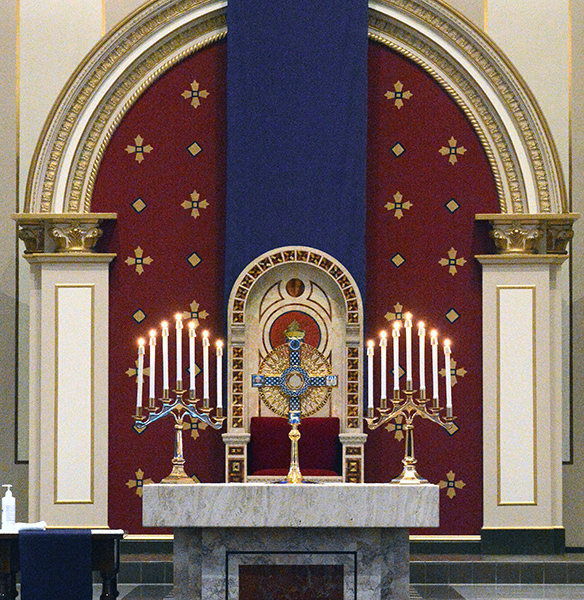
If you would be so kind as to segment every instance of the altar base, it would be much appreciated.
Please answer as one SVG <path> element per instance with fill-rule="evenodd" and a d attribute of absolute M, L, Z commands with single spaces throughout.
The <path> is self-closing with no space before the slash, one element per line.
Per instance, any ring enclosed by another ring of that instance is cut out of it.
<path fill-rule="evenodd" d="M 174 599 L 179 600 L 245 600 L 251 592 L 254 600 L 268 600 L 274 597 L 274 586 L 285 586 L 287 595 L 301 597 L 309 585 L 327 590 L 326 600 L 407 600 L 409 596 L 409 527 L 433 527 L 438 525 L 438 487 L 433 485 L 403 486 L 392 484 L 337 484 L 315 485 L 228 484 L 170 485 L 157 484 L 144 487 L 144 525 L 174 527 Z"/>

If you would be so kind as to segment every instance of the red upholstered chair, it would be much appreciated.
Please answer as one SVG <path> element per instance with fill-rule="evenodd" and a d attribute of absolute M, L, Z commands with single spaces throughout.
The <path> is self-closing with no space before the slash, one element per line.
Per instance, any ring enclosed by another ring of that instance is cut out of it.
<path fill-rule="evenodd" d="M 337 417 L 308 418 L 302 419 L 299 429 L 301 436 L 299 443 L 299 464 L 303 477 L 313 480 L 337 478 L 342 481 L 342 448 L 339 441 L 340 421 Z M 248 480 L 277 478 L 281 479 L 287 475 L 290 464 L 291 443 L 288 436 L 290 429 L 287 419 L 280 417 L 252 417 L 250 423 L 251 440 L 248 446 Z"/>

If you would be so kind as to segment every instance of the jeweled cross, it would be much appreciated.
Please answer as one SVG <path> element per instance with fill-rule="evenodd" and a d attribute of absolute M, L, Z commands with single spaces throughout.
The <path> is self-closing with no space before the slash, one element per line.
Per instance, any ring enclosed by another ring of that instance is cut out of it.
<path fill-rule="evenodd" d="M 300 424 L 301 415 L 300 398 L 310 387 L 335 387 L 338 382 L 338 375 L 311 376 L 302 366 L 301 362 L 300 351 L 303 341 L 296 337 L 288 340 L 289 352 L 289 364 L 279 376 L 252 375 L 252 387 L 265 387 L 269 386 L 278 387 L 289 397 L 289 424 Z"/>

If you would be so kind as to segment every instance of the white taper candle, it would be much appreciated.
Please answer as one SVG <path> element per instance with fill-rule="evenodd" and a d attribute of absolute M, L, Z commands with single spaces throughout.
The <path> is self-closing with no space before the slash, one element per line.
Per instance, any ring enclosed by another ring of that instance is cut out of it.
<path fill-rule="evenodd" d="M 176 327 L 176 375 L 177 389 L 182 389 L 182 331 L 183 327 L 182 318 L 182 314 L 178 313 L 175 315 Z"/>
<path fill-rule="evenodd" d="M 406 313 L 404 323 L 406 343 L 406 379 L 407 383 L 412 383 L 412 313 Z"/>
<path fill-rule="evenodd" d="M 382 400 L 387 399 L 387 333 L 383 330 L 380 335 L 380 342 L 381 378 L 380 384 L 381 386 L 381 393 L 380 397 Z"/>
<path fill-rule="evenodd" d="M 156 338 L 156 331 L 152 329 L 149 333 L 149 396 L 150 400 L 155 398 L 155 360 Z"/>
<path fill-rule="evenodd" d="M 394 383 L 393 390 L 399 390 L 399 347 L 400 327 L 401 325 L 399 321 L 394 322 L 392 334 L 393 338 L 393 377 Z"/>
<path fill-rule="evenodd" d="M 367 404 L 368 408 L 373 408 L 374 402 L 374 392 L 373 375 L 374 353 L 374 342 L 371 340 L 367 342 L 367 353 L 368 361 L 367 359 L 368 380 L 368 387 Z"/>
<path fill-rule="evenodd" d="M 222 368 L 223 346 L 223 342 L 219 340 L 216 343 L 217 375 L 216 373 L 217 383 L 217 388 L 216 392 L 217 400 L 217 408 L 222 408 L 223 404 L 222 399 Z"/>
<path fill-rule="evenodd" d="M 189 330 L 188 334 L 189 338 L 189 366 L 190 386 L 189 388 L 191 392 L 193 397 L 194 397 L 196 393 L 195 374 L 196 376 L 195 357 L 196 324 L 194 321 L 190 321 L 188 325 Z"/>
<path fill-rule="evenodd" d="M 202 339 L 203 355 L 203 399 L 208 401 L 209 397 L 209 344 L 210 346 L 209 337 L 209 332 L 204 330 Z"/>
<path fill-rule="evenodd" d="M 169 335 L 168 322 L 165 321 L 161 323 L 162 350 L 163 370 L 163 390 L 168 392 L 169 388 L 169 374 L 168 351 L 168 339 Z"/>
<path fill-rule="evenodd" d="M 437 403 L 439 399 L 438 382 L 438 334 L 436 330 L 432 330 L 430 333 L 430 340 L 432 352 L 432 364 L 433 392 L 433 398 Z"/>
<path fill-rule="evenodd" d="M 138 355 L 137 378 L 137 396 L 136 403 L 137 415 L 138 413 L 138 409 L 142 407 L 142 395 L 143 383 L 144 365 L 145 345 L 145 341 L 142 337 L 138 341 Z"/>
<path fill-rule="evenodd" d="M 444 342 L 445 368 L 446 390 L 446 408 L 451 410 L 452 406 L 452 388 L 451 365 L 451 355 L 450 340 L 446 339 Z"/>
<path fill-rule="evenodd" d="M 426 387 L 425 382 L 425 327 L 423 322 L 419 322 L 418 325 L 419 347 L 419 390 L 425 390 Z"/>

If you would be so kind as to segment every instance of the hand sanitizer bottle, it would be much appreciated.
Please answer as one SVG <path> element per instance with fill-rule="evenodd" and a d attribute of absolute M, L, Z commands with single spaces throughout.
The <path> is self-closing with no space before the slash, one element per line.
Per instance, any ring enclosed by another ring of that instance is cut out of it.
<path fill-rule="evenodd" d="M 15 499 L 13 496 L 10 488 L 13 487 L 9 484 L 4 484 L 2 487 L 8 488 L 2 500 L 2 530 L 5 531 L 12 532 L 16 531 L 15 520 Z"/>

